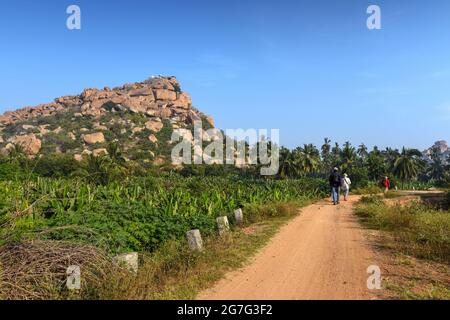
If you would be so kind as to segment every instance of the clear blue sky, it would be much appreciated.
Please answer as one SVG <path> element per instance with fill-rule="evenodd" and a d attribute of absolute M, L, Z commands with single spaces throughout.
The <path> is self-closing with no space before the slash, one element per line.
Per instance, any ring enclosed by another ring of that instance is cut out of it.
<path fill-rule="evenodd" d="M 155 74 L 176 75 L 199 109 L 213 115 L 219 128 L 279 128 L 283 144 L 292 147 L 309 141 L 320 145 L 325 136 L 341 143 L 349 139 L 354 145 L 364 142 L 370 146 L 412 146 L 424 149 L 438 139 L 450 139 L 450 0 L 412 1 L 310 0 L 306 1 L 226 0 L 166 0 L 68 1 L 2 0 L 0 14 L 0 111 L 49 102 L 57 96 L 79 93 L 84 87 L 104 87 L 139 81 Z M 382 30 L 372 32 L 366 28 L 366 10 L 369 4 L 378 4 L 382 11 Z M 82 12 L 82 29 L 77 31 L 66 30 L 66 7 L 71 4 L 80 5 Z"/>

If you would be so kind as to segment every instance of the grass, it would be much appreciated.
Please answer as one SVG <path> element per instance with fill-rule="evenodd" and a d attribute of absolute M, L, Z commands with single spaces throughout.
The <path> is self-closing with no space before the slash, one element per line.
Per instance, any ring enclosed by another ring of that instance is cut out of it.
<path fill-rule="evenodd" d="M 91 275 L 87 280 L 82 277 L 82 289 L 78 292 L 69 292 L 64 289 L 63 282 L 64 274 L 63 270 L 52 269 L 51 280 L 47 277 L 29 277 L 27 273 L 22 274 L 27 292 L 15 290 L 13 295 L 0 285 L 0 296 L 11 298 L 19 296 L 20 298 L 29 297 L 36 299 L 174 299 L 194 299 L 198 292 L 209 287 L 223 276 L 226 272 L 240 267 L 268 241 L 282 225 L 298 213 L 298 207 L 310 203 L 307 201 L 283 202 L 264 205 L 255 205 L 245 213 L 247 218 L 245 224 L 241 227 L 233 226 L 231 232 L 224 236 L 209 236 L 204 239 L 204 252 L 193 252 L 188 249 L 185 241 L 179 240 L 168 241 L 155 252 L 141 252 L 140 257 L 140 266 L 137 275 L 128 272 L 124 272 L 112 264 L 108 266 L 103 266 L 101 270 L 97 270 L 97 265 L 90 262 L 82 266 L 82 275 Z M 58 253 L 68 245 L 62 245 L 53 252 Z M 39 261 L 43 260 L 33 255 L 33 261 Z M 19 259 L 12 259 L 17 263 L 24 263 Z M 80 249 L 72 248 L 72 250 L 80 252 Z M 94 259 L 105 263 L 104 259 Z M 101 277 L 91 276 L 100 273 Z M 54 275 L 60 273 L 60 279 Z M 46 253 L 47 259 L 52 254 Z M 48 259 L 47 264 L 55 259 Z M 39 244 L 39 251 L 43 244 Z M 15 265 L 8 266 L 14 269 Z M 102 271 L 109 270 L 106 274 Z M 90 256 L 96 256 L 94 252 Z M 97 255 L 103 257 L 103 253 Z"/>
<path fill-rule="evenodd" d="M 396 241 L 398 250 L 403 253 L 417 257 L 426 259 L 450 262 L 450 211 L 439 210 L 417 203 L 412 203 L 406 206 L 396 205 L 391 206 L 384 204 L 380 197 L 376 197 L 363 198 L 360 206 L 356 209 L 356 213 L 369 227 L 390 232 L 391 232 Z"/>
<path fill-rule="evenodd" d="M 407 300 L 450 300 L 450 291 L 446 285 L 441 283 L 429 283 L 425 285 L 419 289 L 417 289 L 418 284 L 417 281 L 412 281 L 406 284 L 400 285 L 390 282 L 386 285 L 386 289 L 396 292 L 399 296 L 400 299 Z"/>
<path fill-rule="evenodd" d="M 392 205 L 386 204 L 384 196 L 380 195 L 362 197 L 355 210 L 356 214 L 367 227 L 381 231 L 381 236 L 378 242 L 388 257 L 388 264 L 392 266 L 392 279 L 388 279 L 386 288 L 394 293 L 394 298 L 407 299 L 450 299 L 450 283 L 448 266 L 450 262 L 450 210 L 442 210 L 416 202 L 411 202 L 405 205 L 396 204 Z"/>

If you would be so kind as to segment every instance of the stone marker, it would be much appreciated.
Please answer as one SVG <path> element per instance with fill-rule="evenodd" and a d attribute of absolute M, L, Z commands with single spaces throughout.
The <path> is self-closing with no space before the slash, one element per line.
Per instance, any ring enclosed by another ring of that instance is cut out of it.
<path fill-rule="evenodd" d="M 237 224 L 243 224 L 243 213 L 241 208 L 238 209 L 234 211 L 235 219 Z"/>
<path fill-rule="evenodd" d="M 120 265 L 125 267 L 129 270 L 134 272 L 137 273 L 138 269 L 138 253 L 136 252 L 130 252 L 132 253 L 127 253 L 121 254 L 115 257 L 114 256 L 114 261 Z"/>
<path fill-rule="evenodd" d="M 190 250 L 197 251 L 202 251 L 203 249 L 203 243 L 201 235 L 199 230 L 197 229 L 193 230 L 191 230 L 186 233 L 188 244 Z"/>
<path fill-rule="evenodd" d="M 223 217 L 218 217 L 216 220 L 219 232 L 219 235 L 222 235 L 226 233 L 230 230 L 229 224 L 227 216 L 221 216 Z"/>

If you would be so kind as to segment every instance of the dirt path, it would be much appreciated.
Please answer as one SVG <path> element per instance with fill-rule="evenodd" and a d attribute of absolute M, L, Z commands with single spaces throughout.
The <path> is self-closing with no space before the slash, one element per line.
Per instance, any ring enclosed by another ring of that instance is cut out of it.
<path fill-rule="evenodd" d="M 280 231 L 255 257 L 247 267 L 229 274 L 212 288 L 201 293 L 197 299 L 227 300 L 232 299 L 370 299 L 376 296 L 367 289 L 367 268 L 372 265 L 377 265 L 374 257 L 364 236 L 364 232 L 352 214 L 353 203 L 359 199 L 355 196 L 339 206 L 334 206 L 324 201 L 302 209 L 301 214 L 284 227 Z"/>

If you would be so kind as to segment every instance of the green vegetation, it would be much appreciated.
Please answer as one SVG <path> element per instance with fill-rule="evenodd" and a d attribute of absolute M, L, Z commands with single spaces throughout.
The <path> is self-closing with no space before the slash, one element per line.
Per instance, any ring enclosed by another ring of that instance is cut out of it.
<path fill-rule="evenodd" d="M 298 207 L 325 196 L 328 191 L 326 180 L 313 177 L 304 177 L 300 179 L 265 179 L 256 177 L 254 169 L 240 170 L 230 166 L 197 166 L 178 170 L 168 167 L 164 170 L 146 169 L 126 160 L 117 144 L 107 144 L 108 155 L 99 157 L 87 156 L 79 163 L 68 154 L 54 154 L 32 159 L 25 157 L 19 146 L 8 156 L 0 159 L 0 266 L 9 266 L 0 276 L 0 296 L 11 298 L 150 298 L 193 297 L 198 289 L 222 275 L 226 270 L 243 262 L 246 255 L 260 247 L 284 220 L 296 213 Z M 69 262 L 77 262 L 93 276 L 86 278 L 81 292 L 74 297 L 63 288 L 63 276 Z M 131 251 L 140 252 L 142 272 L 135 278 L 113 265 L 110 256 Z M 185 235 L 189 229 L 200 229 L 209 251 L 201 256 L 186 250 Z M 216 224 L 215 217 L 228 214 L 233 232 L 227 241 L 216 241 Z M 233 210 L 243 208 L 245 215 L 245 226 L 259 223 L 262 229 L 253 236 L 246 235 L 235 224 Z M 21 270 L 27 265 L 27 272 L 37 276 L 18 277 L 14 270 Z M 220 264 L 212 274 L 204 264 Z M 242 245 L 236 247 L 231 239 L 242 241 Z M 187 265 L 194 273 L 186 273 Z M 89 257 L 84 257 L 83 252 L 89 252 Z"/>
<path fill-rule="evenodd" d="M 104 158 L 91 158 L 86 161 L 93 171 L 98 171 L 100 176 L 95 176 L 105 185 L 92 185 L 78 179 L 73 180 L 38 178 L 22 181 L 0 181 L 0 220 L 2 224 L 8 223 L 9 227 L 1 230 L 2 239 L 21 239 L 26 238 L 56 240 L 70 240 L 99 246 L 110 252 L 143 251 L 152 251 L 168 240 L 183 238 L 186 231 L 197 227 L 206 235 L 215 233 L 215 218 L 219 215 L 230 214 L 237 208 L 270 203 L 319 198 L 325 195 L 326 187 L 321 180 L 307 179 L 288 181 L 274 181 L 254 180 L 229 177 L 200 178 L 196 177 L 183 178 L 176 174 L 165 174 L 159 177 L 147 177 L 127 179 L 120 183 L 107 181 L 110 176 L 108 166 L 112 163 Z"/>
<path fill-rule="evenodd" d="M 353 189 L 358 189 L 360 193 L 365 193 L 371 190 L 375 193 L 379 192 L 379 187 L 384 176 L 388 176 L 391 182 L 391 188 L 426 190 L 433 187 L 450 187 L 450 159 L 444 161 L 436 150 L 431 153 L 429 162 L 424 160 L 421 152 L 415 149 L 408 149 L 404 148 L 400 151 L 396 149 L 388 148 L 380 150 L 375 146 L 371 152 L 363 143 L 357 149 L 347 142 L 341 147 L 337 142 L 332 148 L 330 139 L 326 138 L 320 150 L 311 144 L 291 150 L 281 147 L 280 156 L 280 165 L 279 178 L 298 178 L 306 175 L 326 178 L 332 168 L 337 166 L 343 173 L 348 173 L 353 183 Z"/>
<path fill-rule="evenodd" d="M 402 204 L 401 194 L 396 192 L 383 195 L 375 195 L 362 197 L 355 212 L 369 228 L 376 229 L 381 231 L 377 241 L 377 247 L 385 252 L 383 256 L 386 260 L 385 264 L 389 266 L 389 275 L 385 281 L 385 286 L 389 298 L 421 300 L 427 299 L 438 300 L 446 300 L 450 299 L 449 265 L 450 261 L 450 210 L 443 210 L 415 201 L 408 201 Z M 394 200 L 393 204 L 388 204 L 392 198 L 399 198 Z"/>
<path fill-rule="evenodd" d="M 396 251 L 409 255 L 425 259 L 442 261 L 450 264 L 450 211 L 440 210 L 415 202 L 405 206 L 399 205 L 387 205 L 382 196 L 366 196 L 361 199 L 361 205 L 357 208 L 356 213 L 369 227 L 389 232 L 392 236 Z"/>
<path fill-rule="evenodd" d="M 141 252 L 139 270 L 137 274 L 129 273 L 113 264 L 111 260 L 95 247 L 58 241 L 24 241 L 0 247 L 0 261 L 7 262 L 8 267 L 2 275 L 4 282 L 0 287 L 0 297 L 12 299 L 178 299 L 193 299 L 200 290 L 208 288 L 211 284 L 221 278 L 228 271 L 241 266 L 260 248 L 269 240 L 284 223 L 297 214 L 299 207 L 308 204 L 308 202 L 296 201 L 287 203 L 273 203 L 266 205 L 253 205 L 245 211 L 249 219 L 242 228 L 234 228 L 233 232 L 221 237 L 214 235 L 204 238 L 204 251 L 200 253 L 189 251 L 184 240 L 170 240 L 153 252 Z M 65 275 L 65 267 L 70 264 L 80 265 L 84 269 L 81 285 L 81 290 L 77 292 L 69 292 L 62 284 L 61 274 Z"/>
<path fill-rule="evenodd" d="M 18 278 L 12 287 L 0 286 L 0 297 L 42 298 L 192 298 L 199 289 L 217 279 L 230 268 L 236 267 L 265 242 L 283 222 L 295 214 L 298 207 L 326 196 L 329 192 L 327 178 L 331 167 L 337 166 L 352 177 L 354 190 L 366 194 L 379 194 L 379 178 L 389 174 L 394 187 L 398 177 L 405 188 L 426 189 L 436 185 L 445 186 L 449 168 L 442 163 L 439 170 L 436 158 L 431 168 L 412 151 L 378 150 L 369 151 L 363 144 L 357 150 L 349 143 L 332 147 L 328 138 L 320 151 L 311 143 L 290 151 L 282 147 L 279 175 L 263 178 L 259 176 L 259 165 L 239 169 L 233 166 L 199 165 L 176 168 L 168 163 L 154 165 L 149 161 L 162 155 L 169 159 L 171 127 L 167 122 L 157 135 L 158 143 L 149 142 L 147 128 L 133 134 L 133 142 L 129 144 L 122 125 L 111 123 L 106 134 L 107 141 L 116 141 L 95 146 L 105 148 L 109 154 L 97 157 L 87 155 L 80 161 L 75 161 L 72 152 L 80 153 L 84 147 L 78 142 L 57 131 L 49 134 L 44 142 L 46 153 L 33 158 L 27 157 L 20 146 L 14 146 L 8 155 L 0 157 L 0 267 L 9 266 L 1 276 L 6 284 L 15 279 L 13 271 L 26 265 L 41 278 L 36 286 L 36 278 Z M 420 256 L 436 259 L 448 257 L 448 235 L 438 227 L 450 227 L 443 214 L 426 214 L 417 209 L 408 223 L 393 214 L 384 218 L 376 209 L 364 217 L 379 228 L 393 231 L 401 227 L 399 244 L 405 243 L 405 248 Z M 85 279 L 82 292 L 74 297 L 63 289 L 64 266 L 70 261 L 75 261 L 89 270 L 93 276 Z M 114 254 L 139 251 L 142 271 L 135 277 L 115 266 L 110 259 Z M 208 251 L 202 254 L 194 253 L 186 249 L 185 234 L 189 229 L 200 229 Z M 228 215 L 233 232 L 225 239 L 216 239 L 216 216 Z M 243 208 L 246 220 L 244 226 L 235 225 L 233 210 Z M 48 118 L 51 131 L 59 128 L 58 121 L 67 122 L 69 115 Z M 82 125 L 90 133 L 93 124 L 71 121 L 67 126 L 76 132 Z M 380 199 L 372 197 L 365 206 L 366 210 L 379 207 Z M 136 124 L 142 125 L 145 119 L 127 113 L 127 119 Z M 82 252 L 90 252 L 90 258 L 86 260 Z M 244 231 L 248 227 L 256 229 L 249 234 Z M 214 265 L 212 273 L 206 265 Z M 442 169 L 443 178 L 436 174 Z M 397 196 L 389 192 L 388 197 Z"/>

